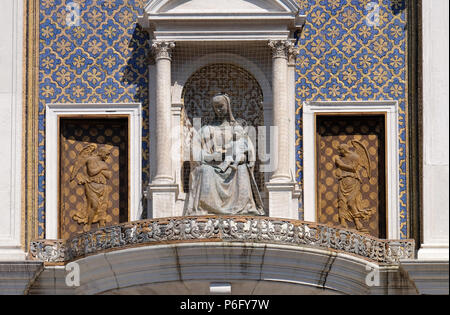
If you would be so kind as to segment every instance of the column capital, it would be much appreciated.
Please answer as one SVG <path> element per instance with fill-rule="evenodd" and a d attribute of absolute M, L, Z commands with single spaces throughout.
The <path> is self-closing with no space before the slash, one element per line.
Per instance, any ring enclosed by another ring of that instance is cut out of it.
<path fill-rule="evenodd" d="M 156 40 L 152 42 L 152 52 L 155 60 L 163 59 L 167 59 L 171 60 L 172 55 L 172 51 L 175 47 L 175 43 L 170 41 L 156 41 Z"/>
<path fill-rule="evenodd" d="M 297 57 L 299 55 L 300 51 L 299 47 L 295 47 L 294 45 L 294 43 L 290 49 L 289 48 L 288 57 L 288 61 L 289 65 L 295 66 Z"/>
<path fill-rule="evenodd" d="M 270 40 L 268 41 L 268 45 L 272 50 L 272 57 L 275 58 L 282 58 L 290 60 L 295 59 L 299 52 L 298 48 L 294 45 L 293 41 L 289 40 Z"/>

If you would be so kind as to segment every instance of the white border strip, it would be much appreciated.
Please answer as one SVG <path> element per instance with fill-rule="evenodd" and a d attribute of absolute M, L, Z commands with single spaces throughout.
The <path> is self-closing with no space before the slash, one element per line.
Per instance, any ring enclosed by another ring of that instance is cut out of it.
<path fill-rule="evenodd" d="M 48 239 L 54 239 L 58 238 L 58 167 L 58 118 L 62 115 L 83 115 L 83 118 L 90 115 L 106 115 L 110 116 L 119 115 L 125 115 L 129 117 L 129 168 L 130 172 L 129 176 L 130 202 L 130 221 L 139 220 L 142 212 L 142 208 L 140 200 L 142 192 L 141 171 L 142 149 L 142 127 L 141 116 L 142 108 L 140 103 L 106 104 L 75 104 L 46 104 L 46 147 L 45 151 L 46 157 L 46 169 L 45 173 L 46 189 L 45 207 L 46 227 L 46 232 L 45 237 Z"/>
<path fill-rule="evenodd" d="M 388 222 L 387 239 L 400 239 L 400 223 L 399 177 L 399 173 L 398 124 L 398 101 L 317 101 L 315 102 L 304 102 L 303 107 L 303 152 L 304 202 L 304 217 L 305 221 L 309 221 L 316 222 L 316 189 L 315 166 L 315 126 L 314 119 L 316 113 L 386 113 L 386 143 L 387 159 L 386 163 L 387 173 L 386 181 L 388 186 L 387 197 L 386 195 L 388 212 L 387 215 Z"/>
<path fill-rule="evenodd" d="M 4 25 L 5 30 L 0 31 L 5 41 L 2 45 L 6 48 L 0 52 L 0 58 L 10 59 L 4 61 L 11 64 L 11 71 L 2 75 L 2 80 L 9 77 L 10 81 L 10 88 L 6 87 L 0 94 L 0 105 L 5 113 L 7 119 L 2 119 L 2 129 L 7 129 L 9 125 L 9 134 L 2 135 L 2 145 L 4 149 L 5 159 L 9 161 L 8 165 L 4 165 L 2 188 L 5 197 L 9 194 L 9 198 L 2 201 L 1 220 L 3 220 L 0 230 L 0 261 L 23 260 L 25 257 L 22 247 L 21 241 L 22 219 L 22 206 L 21 202 L 22 190 L 22 102 L 23 53 L 23 1 L 10 0 L 5 2 L 2 8 L 10 17 L 2 23 L 6 23 L 10 25 Z"/>

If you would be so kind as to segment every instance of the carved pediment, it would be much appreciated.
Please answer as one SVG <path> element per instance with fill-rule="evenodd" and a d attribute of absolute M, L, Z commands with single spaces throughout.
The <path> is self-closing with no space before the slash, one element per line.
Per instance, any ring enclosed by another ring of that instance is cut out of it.
<path fill-rule="evenodd" d="M 234 14 L 238 13 L 249 14 L 280 13 L 297 13 L 297 6 L 294 0 L 224 0 L 220 1 L 216 0 L 152 0 L 147 3 L 145 10 L 148 15 L 160 14 L 197 14 L 201 15 L 218 13 L 216 14 Z"/>
<path fill-rule="evenodd" d="M 219 40 L 285 40 L 292 37 L 293 33 L 303 25 L 306 17 L 298 15 L 299 10 L 295 0 L 149 0 L 145 6 L 143 15 L 139 17 L 139 23 L 148 30 L 152 38 L 158 40 L 180 41 Z"/>

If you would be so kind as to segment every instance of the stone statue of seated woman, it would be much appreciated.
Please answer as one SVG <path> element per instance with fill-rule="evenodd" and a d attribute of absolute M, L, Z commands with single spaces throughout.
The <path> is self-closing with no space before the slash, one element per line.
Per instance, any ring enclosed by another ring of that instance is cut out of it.
<path fill-rule="evenodd" d="M 190 188 L 183 215 L 265 215 L 261 199 L 253 173 L 254 159 L 249 157 L 255 157 L 254 147 L 250 139 L 246 134 L 243 127 L 233 117 L 230 100 L 226 94 L 218 94 L 211 99 L 215 114 L 215 118 L 212 123 L 201 128 L 193 140 L 192 155 L 196 157 L 192 163 L 190 177 Z"/>

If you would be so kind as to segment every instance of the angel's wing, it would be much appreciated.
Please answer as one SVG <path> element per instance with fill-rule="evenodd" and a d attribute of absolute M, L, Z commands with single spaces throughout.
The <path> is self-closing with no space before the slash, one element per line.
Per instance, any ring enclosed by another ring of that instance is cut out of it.
<path fill-rule="evenodd" d="M 96 150 L 97 146 L 98 145 L 93 144 L 89 144 L 89 145 L 83 148 L 79 154 L 76 160 L 71 174 L 70 179 L 72 181 L 78 173 L 81 167 L 85 164 L 88 157 Z"/>
<path fill-rule="evenodd" d="M 360 158 L 359 159 L 359 163 L 362 167 L 366 169 L 368 176 L 370 180 L 371 175 L 371 171 L 369 155 L 367 150 L 365 146 L 361 142 L 356 140 L 352 140 L 351 142 L 356 151 Z"/>

